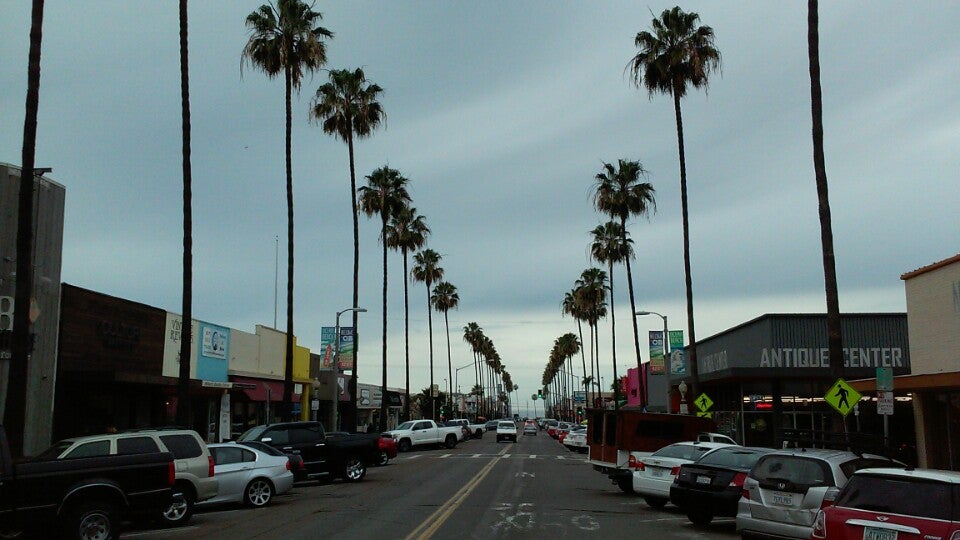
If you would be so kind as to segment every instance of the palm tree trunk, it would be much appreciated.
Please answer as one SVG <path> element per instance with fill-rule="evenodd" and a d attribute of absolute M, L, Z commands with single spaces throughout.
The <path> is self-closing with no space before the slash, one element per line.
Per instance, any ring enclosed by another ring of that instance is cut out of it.
<path fill-rule="evenodd" d="M 827 313 L 828 345 L 831 375 L 835 378 L 843 377 L 842 338 L 832 230 L 832 223 L 823 145 L 822 99 L 820 80 L 818 19 L 818 0 L 808 0 L 808 39 L 809 69 L 811 81 L 812 127 L 815 173 L 819 207 Z"/>
<path fill-rule="evenodd" d="M 591 368 L 591 392 L 592 396 L 591 403 L 592 407 L 597 407 L 597 393 L 594 384 L 596 380 L 595 363 L 596 365 L 595 354 L 595 330 L 593 321 L 589 321 L 590 337 Z"/>
<path fill-rule="evenodd" d="M 616 348 L 615 318 L 614 299 L 614 284 L 613 263 L 611 259 L 608 264 L 610 275 L 610 306 L 611 328 L 612 332 L 611 337 L 613 372 L 613 382 L 619 382 L 617 365 Z M 619 383 L 614 388 L 614 399 L 615 409 L 619 409 Z"/>
<path fill-rule="evenodd" d="M 379 428 L 382 432 L 387 429 L 387 413 L 388 409 L 387 388 L 387 300 L 388 282 L 387 278 L 388 274 L 388 250 L 386 238 L 387 218 L 387 212 L 381 212 L 382 222 L 381 237 L 383 245 L 383 275 L 382 298 L 383 313 L 382 314 L 382 371 L 381 408 L 379 416 Z"/>
<path fill-rule="evenodd" d="M 689 368 L 689 374 L 692 382 L 690 391 L 692 396 L 699 396 L 699 371 L 697 363 L 693 302 L 692 281 L 690 261 L 689 227 L 688 216 L 687 189 L 682 119 L 680 101 L 680 94 L 676 88 L 672 93 L 674 100 L 678 140 L 680 170 L 683 242 L 685 280 L 688 330 L 689 338 L 689 354 L 686 361 Z"/>
<path fill-rule="evenodd" d="M 183 281 L 182 314 L 181 326 L 176 420 L 178 425 L 187 427 L 189 422 L 188 408 L 189 392 L 192 328 L 192 180 L 191 157 L 191 124 L 189 91 L 188 48 L 188 15 L 187 8 L 188 0 L 179 0 L 180 36 L 181 99 L 182 107 L 182 164 L 183 186 L 183 262 L 182 277 Z"/>
<path fill-rule="evenodd" d="M 448 361 L 448 412 L 453 410 L 453 397 L 452 388 L 453 382 L 452 363 L 448 316 L 448 310 L 444 309 L 445 324 L 447 337 Z"/>
<path fill-rule="evenodd" d="M 355 174 L 355 162 L 352 130 L 348 130 L 348 144 L 351 190 L 352 215 L 354 242 L 352 308 L 359 307 L 359 234 L 357 192 Z M 357 424 L 357 403 L 358 395 L 357 386 L 359 377 L 358 370 L 358 342 L 359 338 L 358 325 L 358 313 L 355 309 L 352 313 L 352 321 L 354 341 L 352 371 L 352 376 L 348 385 L 350 397 L 350 403 L 343 420 L 349 432 L 355 432 Z M 348 115 L 348 125 L 352 122 Z"/>
<path fill-rule="evenodd" d="M 577 320 L 578 326 L 578 332 L 580 340 L 580 350 L 582 365 L 583 378 L 581 382 L 584 387 L 585 397 L 585 401 L 588 395 L 586 383 L 585 383 L 587 376 L 586 370 L 585 355 L 583 344 L 583 340 L 582 325 L 580 319 Z M 585 405 L 589 405 L 586 402 Z"/>
<path fill-rule="evenodd" d="M 638 374 L 638 395 L 641 407 L 646 407 L 646 390 L 643 381 L 643 370 L 639 340 L 639 335 L 638 326 L 635 313 L 636 309 L 634 289 L 632 278 L 632 269 L 629 255 L 625 257 L 629 295 L 631 309 L 630 311 L 632 323 L 637 364 Z M 622 241 L 626 246 L 626 220 L 621 218 L 622 232 L 623 230 Z"/>
<path fill-rule="evenodd" d="M 283 395 L 284 405 L 284 417 L 288 420 L 293 420 L 292 412 L 293 408 L 292 404 L 293 384 L 292 378 L 293 370 L 293 354 L 294 326 L 293 322 L 294 264 L 294 218 L 292 174 L 291 131 L 292 133 L 291 104 L 292 81 L 291 68 L 287 66 L 285 70 L 286 86 L 286 143 L 285 148 L 286 162 L 287 217 L 288 239 L 287 254 L 288 261 L 287 282 L 287 314 L 285 360 L 284 389 Z"/>
<path fill-rule="evenodd" d="M 39 101 L 40 69 L 44 0 L 33 0 L 31 18 L 30 43 L 28 58 L 28 86 L 25 107 L 20 183 L 18 201 L 17 251 L 16 258 L 17 278 L 15 294 L 11 360 L 9 364 L 6 399 L 3 422 L 7 431 L 12 455 L 17 458 L 23 455 L 26 411 L 28 365 L 31 346 L 29 310 L 33 286 L 33 202 L 36 138 Z"/>
<path fill-rule="evenodd" d="M 436 420 L 436 399 L 433 395 L 434 379 L 433 356 L 432 325 L 432 308 L 430 300 L 430 283 L 428 280 L 426 284 L 427 288 L 428 323 L 429 345 L 430 382 L 430 385 L 431 419 Z"/>
<path fill-rule="evenodd" d="M 402 248 L 403 261 L 404 305 L 405 333 L 405 399 L 404 406 L 403 421 L 408 421 L 410 418 L 410 370 L 409 347 L 409 309 L 408 286 L 408 259 L 407 248 Z"/>

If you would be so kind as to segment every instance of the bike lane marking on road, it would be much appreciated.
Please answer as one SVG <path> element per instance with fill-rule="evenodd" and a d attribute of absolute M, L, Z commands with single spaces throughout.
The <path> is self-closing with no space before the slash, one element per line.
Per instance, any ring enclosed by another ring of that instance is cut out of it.
<path fill-rule="evenodd" d="M 489 461 L 475 477 L 450 498 L 448 502 L 440 507 L 409 534 L 405 538 L 405 540 L 427 540 L 433 536 L 456 509 L 460 507 L 470 494 L 490 472 L 506 452 L 506 447 Z"/>

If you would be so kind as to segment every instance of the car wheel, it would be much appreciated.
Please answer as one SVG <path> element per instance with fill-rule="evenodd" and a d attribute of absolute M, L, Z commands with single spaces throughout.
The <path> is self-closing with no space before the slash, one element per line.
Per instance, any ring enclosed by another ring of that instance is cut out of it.
<path fill-rule="evenodd" d="M 713 516 L 707 512 L 697 511 L 692 511 L 687 513 L 687 516 L 690 522 L 697 526 L 704 526 L 709 525 L 713 518 Z"/>
<path fill-rule="evenodd" d="M 104 501 L 92 501 L 82 503 L 68 513 L 63 530 L 65 538 L 88 540 L 109 540 L 117 538 L 119 534 L 118 529 L 120 522 L 117 510 L 114 506 Z"/>
<path fill-rule="evenodd" d="M 362 459 L 357 456 L 348 456 L 345 461 L 343 475 L 343 479 L 348 482 L 358 482 L 362 480 L 366 473 L 366 467 Z"/>
<path fill-rule="evenodd" d="M 163 526 L 172 527 L 181 526 L 187 523 L 192 515 L 194 504 L 192 496 L 183 490 L 175 488 L 172 500 L 169 506 L 160 513 L 160 521 Z"/>
<path fill-rule="evenodd" d="M 273 486 L 269 481 L 263 478 L 256 478 L 247 485 L 244 492 L 244 502 L 248 505 L 254 507 L 262 507 L 267 505 L 271 501 L 273 494 Z"/>
<path fill-rule="evenodd" d="M 632 477 L 627 476 L 629 477 L 619 478 L 616 481 L 617 486 L 625 493 L 630 494 L 635 494 L 632 485 Z"/>
<path fill-rule="evenodd" d="M 389 457 L 386 451 L 381 451 L 380 454 L 379 458 L 376 464 L 378 466 L 383 466 L 387 465 L 389 461 Z"/>
<path fill-rule="evenodd" d="M 668 501 L 668 499 L 653 497 L 644 497 L 645 502 L 652 508 L 659 509 L 664 507 Z"/>
<path fill-rule="evenodd" d="M 411 443 L 409 439 L 401 439 L 398 444 L 398 452 L 407 452 L 411 450 Z"/>
<path fill-rule="evenodd" d="M 453 435 L 448 435 L 445 440 L 445 447 L 448 449 L 454 449 L 457 444 L 457 438 Z"/>

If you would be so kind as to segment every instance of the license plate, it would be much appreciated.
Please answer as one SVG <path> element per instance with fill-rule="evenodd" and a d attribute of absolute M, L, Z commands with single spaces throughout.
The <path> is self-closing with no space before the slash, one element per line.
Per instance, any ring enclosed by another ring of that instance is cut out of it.
<path fill-rule="evenodd" d="M 772 493 L 772 503 L 777 505 L 788 506 L 793 506 L 793 495 L 786 493 Z"/>
<path fill-rule="evenodd" d="M 696 480 L 697 484 L 711 484 L 711 478 L 708 476 L 698 476 Z"/>
<path fill-rule="evenodd" d="M 652 477 L 663 477 L 664 473 L 663 469 L 650 467 L 650 469 Z"/>
<path fill-rule="evenodd" d="M 863 540 L 897 540 L 898 532 L 894 530 L 876 528 L 872 527 L 865 527 L 863 535 Z"/>

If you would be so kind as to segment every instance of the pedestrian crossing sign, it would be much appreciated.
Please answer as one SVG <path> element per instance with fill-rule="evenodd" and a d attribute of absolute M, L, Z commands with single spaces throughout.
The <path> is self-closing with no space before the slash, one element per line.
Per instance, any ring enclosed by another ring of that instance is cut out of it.
<path fill-rule="evenodd" d="M 712 418 L 713 413 L 709 412 L 705 412 L 701 411 L 696 413 L 696 416 L 701 417 L 708 418 Z"/>
<path fill-rule="evenodd" d="M 861 398 L 861 394 L 854 389 L 845 381 L 841 377 L 830 387 L 823 399 L 843 416 L 847 416 L 854 408 Z"/>
<path fill-rule="evenodd" d="M 702 412 L 706 412 L 710 410 L 714 403 L 710 397 L 705 393 L 701 393 L 694 401 L 695 406 Z"/>

